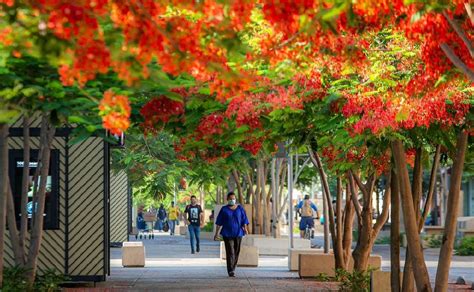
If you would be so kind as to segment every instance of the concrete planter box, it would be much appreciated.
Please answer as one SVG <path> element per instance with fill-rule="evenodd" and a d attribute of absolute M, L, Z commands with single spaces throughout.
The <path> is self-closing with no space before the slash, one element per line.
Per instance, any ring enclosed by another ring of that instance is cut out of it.
<path fill-rule="evenodd" d="M 125 267 L 144 267 L 145 265 L 145 248 L 143 244 L 143 242 L 124 242 L 122 248 L 122 266 Z"/>
<path fill-rule="evenodd" d="M 391 272 L 389 271 L 373 271 L 371 274 L 371 291 L 374 292 L 380 292 L 391 291 Z M 400 275 L 400 282 L 402 286 L 403 284 L 403 272 L 401 272 Z"/>
<path fill-rule="evenodd" d="M 241 245 L 241 248 L 238 261 L 237 266 L 242 267 L 258 267 L 259 252 L 257 247 L 253 246 L 249 246 Z M 220 257 L 222 260 L 226 260 L 225 246 L 224 242 L 220 242 Z"/>
<path fill-rule="evenodd" d="M 291 249 L 292 248 L 288 249 L 288 267 L 289 271 L 298 271 L 299 265 L 299 255 L 302 254 L 324 254 L 324 250 L 322 249 L 312 249 L 314 248 L 297 249 L 295 248 Z M 330 250 L 330 254 L 332 254 L 332 250 Z"/>
<path fill-rule="evenodd" d="M 258 267 L 259 257 L 259 251 L 257 247 L 251 246 L 241 246 L 241 250 L 239 255 L 239 259 L 237 265 L 237 266 L 242 267 Z"/>
<path fill-rule="evenodd" d="M 298 270 L 300 278 L 315 277 L 320 274 L 325 274 L 332 277 L 335 276 L 335 262 L 334 255 L 330 254 L 299 254 L 299 268 Z M 369 259 L 369 267 L 380 269 L 382 262 L 382 257 L 377 255 L 371 255 Z M 349 271 L 353 271 L 353 261 L 351 260 L 349 264 Z"/>
<path fill-rule="evenodd" d="M 265 238 L 266 236 L 262 234 L 248 234 L 242 238 L 242 240 L 241 244 L 244 245 L 249 246 L 253 246 L 253 239 L 256 238 Z"/>
<path fill-rule="evenodd" d="M 200 234 L 200 239 L 213 240 L 214 238 L 214 233 L 210 232 L 205 232 L 201 231 Z M 186 231 L 185 237 L 188 238 L 190 238 L 189 233 Z M 187 226 L 186 229 L 187 231 Z"/>
<path fill-rule="evenodd" d="M 427 236 L 428 235 L 442 235 L 444 231 L 444 226 L 426 226 L 425 225 L 424 230 Z"/>
<path fill-rule="evenodd" d="M 289 239 L 287 238 L 282 238 L 260 237 L 254 237 L 249 239 L 249 245 L 258 247 L 260 255 L 281 255 L 285 256 L 288 255 Z M 294 248 L 299 249 L 311 249 L 311 244 L 310 240 L 298 238 L 294 238 Z"/>
<path fill-rule="evenodd" d="M 225 248 L 225 244 L 222 240 L 220 243 L 220 259 L 225 260 L 226 258 Z"/>
<path fill-rule="evenodd" d="M 187 226 L 179 226 L 179 234 L 181 235 L 185 235 L 187 234 L 187 230 L 188 230 Z"/>

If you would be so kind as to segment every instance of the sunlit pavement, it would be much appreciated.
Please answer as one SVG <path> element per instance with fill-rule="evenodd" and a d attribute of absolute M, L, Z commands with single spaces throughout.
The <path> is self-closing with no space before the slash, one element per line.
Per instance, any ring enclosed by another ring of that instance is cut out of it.
<path fill-rule="evenodd" d="M 219 259 L 219 243 L 207 240 L 202 240 L 200 253 L 194 254 L 190 252 L 189 240 L 182 236 L 170 236 L 164 233 L 157 233 L 154 239 L 143 239 L 146 250 L 146 268 L 122 268 L 121 263 L 121 248 L 115 248 L 111 249 L 111 275 L 104 283 L 97 283 L 96 288 L 84 290 L 117 291 L 271 291 L 337 291 L 337 286 L 332 283 L 320 283 L 310 280 L 300 280 L 296 272 L 289 272 L 287 266 L 287 257 L 259 257 L 259 268 L 237 268 L 236 278 L 229 278 L 226 273 L 225 262 Z M 450 278 L 453 282 L 458 276 L 462 276 L 469 281 L 474 281 L 474 257 L 462 257 L 454 256 L 451 267 Z M 427 249 L 424 254 L 432 280 L 434 281 L 439 250 L 433 249 Z M 388 245 L 376 245 L 373 253 L 382 255 L 383 259 L 382 270 L 390 270 L 390 249 Z M 322 238 L 319 234 L 312 242 L 318 245 L 322 244 Z M 130 240 L 135 241 L 134 236 Z"/>

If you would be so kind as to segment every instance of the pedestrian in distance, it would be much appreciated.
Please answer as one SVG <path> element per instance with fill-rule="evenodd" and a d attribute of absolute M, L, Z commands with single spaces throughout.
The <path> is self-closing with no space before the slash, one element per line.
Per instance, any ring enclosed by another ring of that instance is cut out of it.
<path fill-rule="evenodd" d="M 188 226 L 188 231 L 190 236 L 191 252 L 193 255 L 196 252 L 200 253 L 200 228 L 204 226 L 204 215 L 201 206 L 197 202 L 196 196 L 192 195 L 191 198 L 191 204 L 187 205 L 185 210 L 186 218 L 186 223 Z"/>
<path fill-rule="evenodd" d="M 173 202 L 172 200 L 171 205 L 168 210 L 168 221 L 170 234 L 172 237 L 175 233 L 175 227 L 177 223 L 177 221 L 179 214 L 179 210 L 177 206 L 176 208 L 174 201 Z"/>
<path fill-rule="evenodd" d="M 163 231 L 163 225 L 165 221 L 167 216 L 166 211 L 163 204 L 161 204 L 157 213 L 157 228 L 159 232 Z"/>
<path fill-rule="evenodd" d="M 305 195 L 304 200 L 302 201 L 297 205 L 297 209 L 300 213 L 301 218 L 299 227 L 300 229 L 300 234 L 301 238 L 304 238 L 304 234 L 307 226 L 311 229 L 315 228 L 314 227 L 313 211 L 317 213 L 316 219 L 320 218 L 316 205 L 310 200 L 309 195 Z"/>
<path fill-rule="evenodd" d="M 220 239 L 219 235 L 221 235 L 224 241 L 226 254 L 227 270 L 229 277 L 235 277 L 235 269 L 237 265 L 239 257 L 242 237 L 248 234 L 248 226 L 249 222 L 244 208 L 236 203 L 236 197 L 234 192 L 229 192 L 227 195 L 227 205 L 222 207 L 215 221 L 216 226 L 216 230 L 214 238 L 216 241 Z"/>

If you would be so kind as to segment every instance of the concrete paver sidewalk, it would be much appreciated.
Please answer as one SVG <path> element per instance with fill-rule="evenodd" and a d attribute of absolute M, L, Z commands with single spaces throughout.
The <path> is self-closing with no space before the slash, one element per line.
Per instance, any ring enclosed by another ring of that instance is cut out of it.
<path fill-rule="evenodd" d="M 121 263 L 121 248 L 115 248 L 111 249 L 111 275 L 106 282 L 97 283 L 96 288 L 67 289 L 67 291 L 219 291 L 338 291 L 338 283 L 323 283 L 312 280 L 301 280 L 296 272 L 289 272 L 287 266 L 287 257 L 259 257 L 259 268 L 237 268 L 236 278 L 228 278 L 224 261 L 219 260 L 219 243 L 207 240 L 201 240 L 201 252 L 196 254 L 190 252 L 189 240 L 181 236 L 171 236 L 161 233 L 153 239 L 143 240 L 146 250 L 146 268 L 122 268 Z M 471 258 L 463 258 L 455 257 L 450 272 L 451 279 L 455 279 L 458 274 L 465 275 L 469 281 L 474 277 L 474 264 Z M 390 264 L 389 246 L 376 246 L 373 253 L 383 255 L 383 270 L 389 270 Z M 434 280 L 433 274 L 436 270 L 436 264 L 434 260 L 438 258 L 435 250 L 426 250 L 425 254 L 431 276 Z M 134 236 L 131 240 L 135 240 Z"/>
<path fill-rule="evenodd" d="M 189 240 L 181 236 L 171 237 L 160 233 L 154 240 L 143 240 L 146 250 L 146 268 L 122 268 L 121 263 L 121 250 L 117 248 L 111 250 L 111 275 L 106 282 L 96 284 L 98 288 L 105 288 L 111 291 L 239 291 L 338 291 L 338 285 L 334 283 L 319 283 L 309 280 L 300 280 L 296 272 L 289 272 L 287 268 L 287 257 L 260 257 L 259 268 L 237 268 L 235 278 L 228 278 L 225 262 L 219 259 L 219 243 L 207 240 L 202 240 L 200 253 L 190 254 Z"/>

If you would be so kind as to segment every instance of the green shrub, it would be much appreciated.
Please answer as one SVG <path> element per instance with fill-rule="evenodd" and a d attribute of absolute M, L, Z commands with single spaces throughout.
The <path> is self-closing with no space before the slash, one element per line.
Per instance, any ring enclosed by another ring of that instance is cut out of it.
<path fill-rule="evenodd" d="M 320 274 L 316 276 L 316 281 L 323 282 L 328 282 L 333 281 L 336 279 L 333 277 L 331 277 L 325 273 L 320 273 Z"/>
<path fill-rule="evenodd" d="M 8 267 L 4 269 L 4 279 L 3 286 L 1 291 L 8 292 L 15 292 L 34 291 L 47 292 L 60 291 L 60 284 L 70 279 L 53 269 L 49 269 L 45 271 L 42 275 L 37 275 L 35 282 L 33 287 L 29 287 L 27 281 L 26 276 L 28 269 L 16 266 L 14 267 Z"/>
<path fill-rule="evenodd" d="M 358 240 L 358 230 L 353 230 L 352 233 L 352 240 L 353 242 L 357 242 Z"/>
<path fill-rule="evenodd" d="M 7 292 L 14 292 L 19 291 L 17 292 L 28 291 L 32 289 L 28 289 L 28 284 L 26 279 L 26 275 L 28 271 L 26 268 L 16 266 L 14 267 L 4 267 L 4 273 L 3 278 L 4 276 L 2 291 Z"/>
<path fill-rule="evenodd" d="M 47 292 L 60 291 L 60 289 L 59 285 L 65 282 L 70 279 L 66 276 L 57 272 L 56 270 L 52 269 L 48 269 L 41 275 L 37 276 L 35 283 L 35 291 Z"/>
<path fill-rule="evenodd" d="M 458 245 L 455 250 L 455 254 L 457 255 L 464 256 L 474 256 L 474 236 L 469 236 L 461 239 L 459 244 Z"/>
<path fill-rule="evenodd" d="M 353 292 L 366 292 L 370 291 L 371 276 L 371 272 L 376 269 L 370 268 L 366 271 L 356 271 L 350 272 L 343 269 L 336 269 L 336 276 L 332 277 L 324 273 L 319 274 L 315 277 L 317 281 L 324 282 L 340 282 L 340 291 Z"/>
<path fill-rule="evenodd" d="M 214 231 L 213 227 L 214 229 L 214 223 L 212 222 L 208 222 L 202 229 L 203 232 L 212 232 Z"/>
<path fill-rule="evenodd" d="M 375 240 L 375 244 L 390 244 L 391 242 L 390 237 L 388 236 L 383 236 L 385 237 L 380 237 Z"/>
<path fill-rule="evenodd" d="M 429 248 L 440 248 L 442 244 L 442 235 L 438 235 L 432 234 L 434 235 L 427 236 L 425 239 Z"/>
<path fill-rule="evenodd" d="M 341 283 L 340 287 L 340 291 L 355 292 L 366 292 L 370 291 L 371 273 L 374 269 L 370 269 L 366 271 L 357 271 L 349 272 L 343 269 L 336 269 L 336 280 Z"/>

